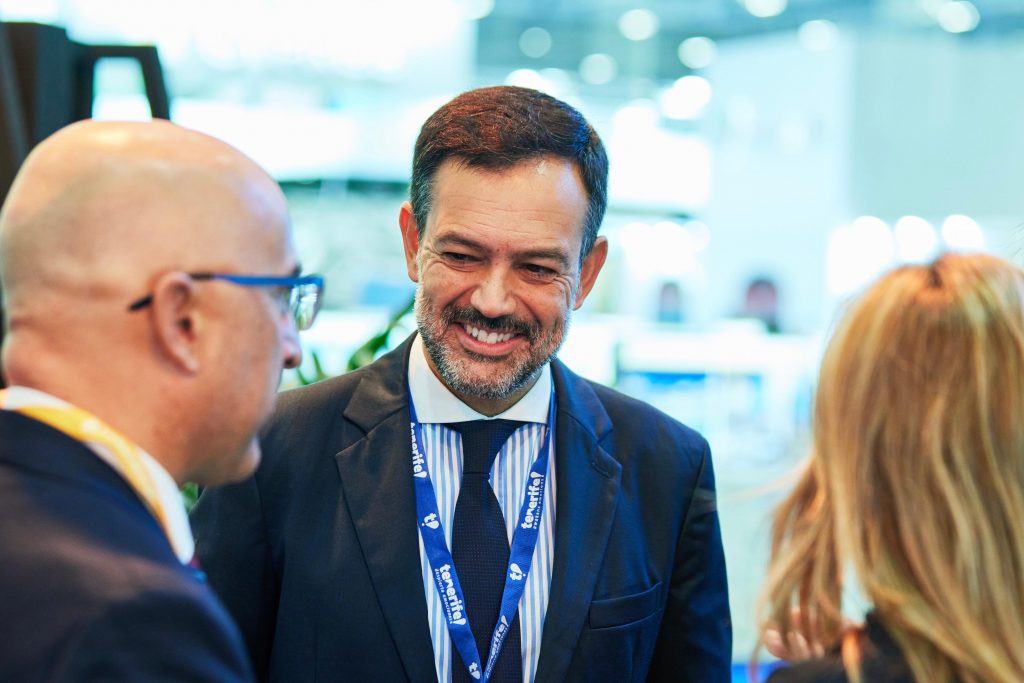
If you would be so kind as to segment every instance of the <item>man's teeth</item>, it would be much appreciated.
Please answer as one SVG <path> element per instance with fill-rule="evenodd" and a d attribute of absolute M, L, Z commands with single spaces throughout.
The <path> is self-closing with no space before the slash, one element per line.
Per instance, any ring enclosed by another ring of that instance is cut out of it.
<path fill-rule="evenodd" d="M 479 341 L 486 343 L 493 344 L 506 341 L 514 337 L 513 333 L 506 333 L 488 332 L 467 324 L 463 327 L 470 335 Z"/>

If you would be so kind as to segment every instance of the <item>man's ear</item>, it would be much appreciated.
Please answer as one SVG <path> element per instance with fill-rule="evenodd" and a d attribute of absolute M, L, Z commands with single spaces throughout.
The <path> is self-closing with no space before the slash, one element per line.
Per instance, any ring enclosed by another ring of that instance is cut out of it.
<path fill-rule="evenodd" d="M 201 331 L 202 321 L 197 305 L 196 298 L 197 291 L 195 282 L 184 272 L 167 273 L 159 278 L 154 286 L 151 305 L 154 333 L 159 347 L 169 362 L 181 371 L 188 374 L 196 374 L 200 368 L 200 356 L 198 346 L 198 338 Z"/>
<path fill-rule="evenodd" d="M 607 258 L 608 246 L 607 239 L 603 236 L 597 238 L 594 245 L 583 261 L 581 268 L 580 281 L 575 303 L 574 310 L 579 309 L 590 292 Z"/>
<path fill-rule="evenodd" d="M 408 275 L 413 282 L 418 282 L 417 256 L 420 244 L 419 235 L 419 228 L 410 202 L 405 201 L 400 208 L 399 223 L 402 235 Z"/>

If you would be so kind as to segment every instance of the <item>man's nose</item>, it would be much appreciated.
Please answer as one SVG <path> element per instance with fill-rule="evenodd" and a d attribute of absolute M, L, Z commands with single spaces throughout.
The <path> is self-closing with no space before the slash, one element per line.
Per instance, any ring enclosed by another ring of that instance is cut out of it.
<path fill-rule="evenodd" d="M 511 274 L 508 270 L 501 268 L 493 268 L 484 273 L 482 278 L 472 293 L 470 303 L 478 312 L 487 317 L 494 318 L 513 313 L 515 309 L 515 301 L 512 290 Z"/>

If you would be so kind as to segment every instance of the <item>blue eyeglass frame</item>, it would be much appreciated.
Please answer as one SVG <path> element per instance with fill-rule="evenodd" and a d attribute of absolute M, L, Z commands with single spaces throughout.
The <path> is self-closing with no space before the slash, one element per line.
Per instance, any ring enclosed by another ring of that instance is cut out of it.
<path fill-rule="evenodd" d="M 265 275 L 247 275 L 211 272 L 193 272 L 187 274 L 192 280 L 201 281 L 221 280 L 242 286 L 255 287 L 288 287 L 291 293 L 298 287 L 315 286 L 316 297 L 311 315 L 307 319 L 300 319 L 298 307 L 288 303 L 299 331 L 307 329 L 312 325 L 319 310 L 324 284 L 323 276 L 314 274 L 308 275 L 283 276 Z M 143 309 L 152 303 L 153 295 L 148 294 L 131 303 L 126 310 L 133 312 Z"/>

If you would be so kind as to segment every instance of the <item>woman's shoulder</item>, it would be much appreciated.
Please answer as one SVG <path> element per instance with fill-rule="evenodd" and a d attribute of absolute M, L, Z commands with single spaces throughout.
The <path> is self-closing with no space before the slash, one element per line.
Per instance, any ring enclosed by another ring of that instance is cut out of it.
<path fill-rule="evenodd" d="M 767 680 L 767 683 L 849 683 L 846 675 L 840 657 L 829 655 L 819 659 L 804 661 L 793 665 L 776 669 Z"/>
<path fill-rule="evenodd" d="M 873 683 L 913 683 L 913 679 L 898 646 L 874 616 L 869 614 L 860 637 L 862 656 L 863 680 Z M 791 666 L 778 669 L 769 677 L 768 683 L 849 683 L 838 648 L 819 659 L 805 661 Z"/>

